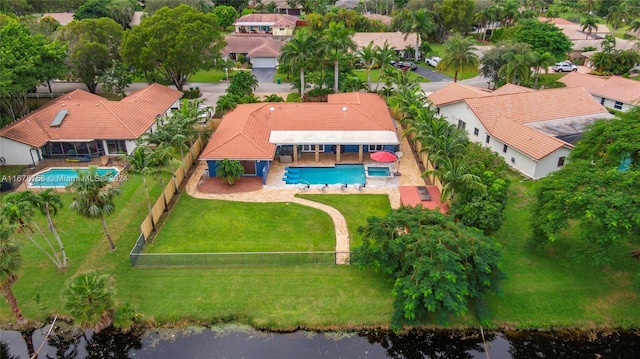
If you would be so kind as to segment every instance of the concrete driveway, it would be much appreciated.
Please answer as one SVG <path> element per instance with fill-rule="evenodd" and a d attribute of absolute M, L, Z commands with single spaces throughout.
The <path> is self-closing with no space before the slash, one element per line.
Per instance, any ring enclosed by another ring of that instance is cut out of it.
<path fill-rule="evenodd" d="M 258 68 L 254 68 L 251 73 L 255 76 L 259 83 L 273 83 L 276 70 L 277 69 Z"/>

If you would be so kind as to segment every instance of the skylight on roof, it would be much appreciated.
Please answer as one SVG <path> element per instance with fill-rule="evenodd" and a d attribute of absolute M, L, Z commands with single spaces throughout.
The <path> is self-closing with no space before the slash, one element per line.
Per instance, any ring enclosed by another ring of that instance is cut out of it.
<path fill-rule="evenodd" d="M 56 127 L 60 126 L 65 117 L 68 113 L 69 112 L 68 109 L 63 109 L 58 112 L 56 116 L 52 122 L 50 126 L 52 127 Z"/>

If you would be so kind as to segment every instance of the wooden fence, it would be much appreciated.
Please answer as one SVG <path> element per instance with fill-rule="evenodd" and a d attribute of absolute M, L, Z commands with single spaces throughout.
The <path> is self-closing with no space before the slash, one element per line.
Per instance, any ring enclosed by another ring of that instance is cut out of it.
<path fill-rule="evenodd" d="M 145 242 L 148 240 L 173 197 L 176 194 L 179 187 L 186 178 L 186 173 L 197 159 L 203 147 L 203 141 L 199 138 L 192 146 L 189 152 L 182 160 L 182 165 L 177 168 L 173 174 L 172 180 L 168 181 L 161 194 L 151 209 L 151 213 L 146 216 L 140 226 L 141 235 Z M 140 251 L 143 249 L 140 246 Z M 135 249 L 131 251 L 133 253 Z"/>

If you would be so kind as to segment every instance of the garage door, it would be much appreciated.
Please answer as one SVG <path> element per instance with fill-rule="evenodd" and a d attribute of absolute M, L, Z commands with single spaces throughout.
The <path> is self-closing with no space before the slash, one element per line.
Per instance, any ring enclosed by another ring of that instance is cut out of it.
<path fill-rule="evenodd" d="M 252 66 L 253 64 L 253 68 L 270 68 L 275 69 L 276 67 L 276 58 L 272 57 L 255 57 L 254 56 Z"/>

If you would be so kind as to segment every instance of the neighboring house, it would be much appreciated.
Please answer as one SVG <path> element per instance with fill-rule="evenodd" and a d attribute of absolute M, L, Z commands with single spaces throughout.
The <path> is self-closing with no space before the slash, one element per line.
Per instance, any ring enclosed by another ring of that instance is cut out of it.
<path fill-rule="evenodd" d="M 582 31 L 582 27 L 579 23 L 575 23 L 561 18 L 550 18 L 540 17 L 537 19 L 541 22 L 549 22 L 553 24 L 557 27 L 573 42 L 579 40 L 583 40 L 588 38 L 587 33 Z M 590 36 L 591 39 L 600 39 L 606 35 L 611 33 L 609 29 L 605 24 L 598 24 L 598 29 L 593 31 Z"/>
<path fill-rule="evenodd" d="M 378 14 L 363 14 L 365 17 L 372 21 L 379 21 L 383 24 L 387 26 L 391 26 L 392 18 L 392 17 L 386 15 Z"/>
<path fill-rule="evenodd" d="M 338 7 L 348 9 L 356 9 L 358 6 L 360 2 L 360 0 L 339 0 L 335 2 L 335 7 Z"/>
<path fill-rule="evenodd" d="M 500 155 L 511 166 L 528 177 L 535 179 L 541 178 L 562 167 L 575 142 L 581 135 L 584 127 L 600 119 L 609 119 L 614 117 L 585 90 L 579 87 L 551 89 L 537 91 L 509 84 L 491 93 L 457 83 L 452 83 L 428 96 L 429 100 L 449 122 L 466 131 L 470 140 L 484 145 Z"/>
<path fill-rule="evenodd" d="M 386 42 L 398 52 L 402 52 L 409 46 L 415 49 L 416 43 L 417 35 L 413 33 L 406 35 L 400 32 L 356 32 L 352 38 L 358 47 L 359 48 L 363 48 L 367 46 L 372 42 L 379 47 L 383 47 Z"/>
<path fill-rule="evenodd" d="M 286 0 L 271 0 L 273 1 L 263 2 L 266 4 L 272 2 L 276 3 L 276 12 L 280 14 L 284 14 L 296 16 L 300 16 L 301 15 L 302 7 L 298 2 L 295 3 L 295 7 L 293 9 L 290 5 Z"/>
<path fill-rule="evenodd" d="M 132 27 L 140 25 L 140 24 L 145 13 L 142 11 L 135 11 L 129 23 L 129 26 Z"/>
<path fill-rule="evenodd" d="M 362 163 L 363 153 L 387 150 L 396 152 L 399 142 L 395 125 L 384 100 L 376 94 L 356 93 L 329 94 L 327 103 L 261 103 L 240 105 L 226 115 L 198 159 L 207 162 L 210 176 L 215 176 L 218 161 L 225 159 L 239 160 L 245 169 L 244 176 L 260 176 L 265 184 L 272 163 L 277 156 L 281 162 L 295 162 L 302 156 L 314 156 L 317 162 L 321 153 L 336 153 L 336 162 L 340 162 L 340 155 L 344 152 L 360 153 L 359 159 Z"/>
<path fill-rule="evenodd" d="M 605 77 L 576 73 L 569 73 L 557 81 L 564 83 L 568 87 L 582 87 L 588 91 L 600 104 L 606 107 L 622 111 L 627 111 L 636 106 L 640 105 L 640 82 L 618 76 Z"/>
<path fill-rule="evenodd" d="M 65 12 L 61 13 L 44 13 L 41 18 L 46 17 L 51 17 L 57 21 L 60 25 L 67 25 L 75 19 L 73 19 L 74 13 L 72 12 Z"/>
<path fill-rule="evenodd" d="M 585 65 L 589 65 L 589 62 L 594 53 L 602 51 L 602 43 L 603 39 L 597 38 L 599 39 L 592 39 L 584 40 L 586 39 L 572 41 L 573 45 L 573 50 L 570 56 L 573 59 L 577 58 L 581 58 L 585 59 Z M 639 42 L 635 40 L 616 39 L 616 42 L 614 48 L 617 50 L 629 50 L 634 48 Z M 594 48 L 594 51 L 584 51 L 585 48 Z"/>
<path fill-rule="evenodd" d="M 0 130 L 0 156 L 5 158 L 6 164 L 15 165 L 37 164 L 41 159 L 54 158 L 81 160 L 107 155 L 117 155 L 130 152 L 136 147 L 136 141 L 143 133 L 153 131 L 157 116 L 170 113 L 171 109 L 178 109 L 182 92 L 157 84 L 153 84 L 130 94 L 120 101 L 110 101 L 82 90 L 76 90 L 56 99 L 39 109 Z"/>
<path fill-rule="evenodd" d="M 253 13 L 238 18 L 234 24 L 236 35 L 262 35 L 285 36 L 292 36 L 298 21 L 298 17 L 291 15 L 257 13 Z"/>
<path fill-rule="evenodd" d="M 238 55 L 243 54 L 251 64 L 253 68 L 268 68 L 275 69 L 278 63 L 278 58 L 280 55 L 280 49 L 284 43 L 283 41 L 265 37 L 231 36 L 225 36 L 226 47 L 222 51 L 223 59 L 237 61 Z"/>

